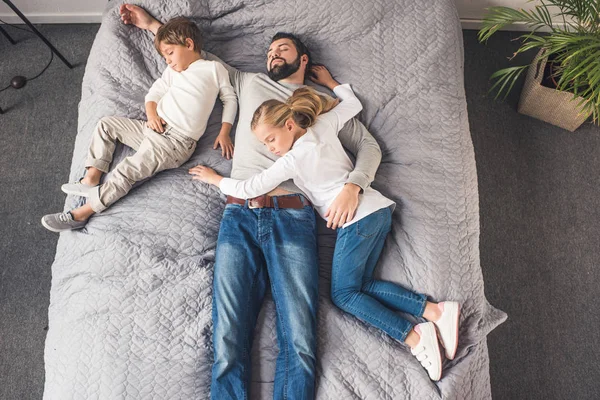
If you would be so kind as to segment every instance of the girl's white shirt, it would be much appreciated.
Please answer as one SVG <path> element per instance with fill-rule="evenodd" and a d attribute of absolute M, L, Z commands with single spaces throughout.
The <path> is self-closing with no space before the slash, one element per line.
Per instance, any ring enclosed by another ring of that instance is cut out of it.
<path fill-rule="evenodd" d="M 308 197 L 323 218 L 330 205 L 342 190 L 348 179 L 349 174 L 353 171 L 354 167 L 337 136 L 344 124 L 362 110 L 362 105 L 348 84 L 334 87 L 334 92 L 341 102 L 329 112 L 319 115 L 314 125 L 308 128 L 306 133 L 295 142 L 291 149 L 268 169 L 246 180 L 240 180 L 225 178 L 221 180 L 220 189 L 224 194 L 245 199 L 253 198 L 269 192 L 285 181 L 291 179 Z M 380 209 L 396 204 L 369 186 L 359 198 L 359 204 L 354 218 L 342 226 L 344 228 Z"/>

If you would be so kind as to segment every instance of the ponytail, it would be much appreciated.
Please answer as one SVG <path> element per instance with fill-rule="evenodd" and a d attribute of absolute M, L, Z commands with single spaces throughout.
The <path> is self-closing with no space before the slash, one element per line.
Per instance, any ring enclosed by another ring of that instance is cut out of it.
<path fill-rule="evenodd" d="M 296 89 L 292 95 L 285 103 L 277 100 L 268 100 L 261 104 L 254 113 L 251 124 L 253 130 L 260 124 L 266 124 L 278 127 L 282 127 L 287 119 L 292 118 L 299 127 L 305 129 L 315 124 L 318 115 L 329 111 L 338 104 L 339 100 L 320 94 L 314 89 L 307 87 Z"/>
<path fill-rule="evenodd" d="M 318 115 L 331 110 L 338 102 L 338 100 L 326 97 L 320 94 L 314 89 L 307 87 L 296 89 L 293 94 L 286 102 L 293 114 L 293 118 L 297 125 L 305 129 L 315 124 Z"/>

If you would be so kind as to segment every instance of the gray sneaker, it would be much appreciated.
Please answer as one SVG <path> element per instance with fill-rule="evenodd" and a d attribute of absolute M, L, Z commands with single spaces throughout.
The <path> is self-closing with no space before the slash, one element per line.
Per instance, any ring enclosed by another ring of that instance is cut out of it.
<path fill-rule="evenodd" d="M 78 221 L 74 220 L 70 212 L 66 212 L 64 213 L 48 214 L 43 217 L 41 221 L 42 225 L 47 229 L 54 232 L 59 232 L 83 228 L 87 224 L 87 220 L 85 221 Z"/>
<path fill-rule="evenodd" d="M 61 189 L 64 193 L 84 197 L 89 197 L 89 192 L 96 186 L 92 186 L 79 182 L 74 183 L 69 183 L 61 185 Z"/>

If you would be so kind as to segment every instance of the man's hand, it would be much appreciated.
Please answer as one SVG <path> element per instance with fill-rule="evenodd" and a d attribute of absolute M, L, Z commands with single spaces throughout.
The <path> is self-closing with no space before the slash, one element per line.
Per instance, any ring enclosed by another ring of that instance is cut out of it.
<path fill-rule="evenodd" d="M 310 71 L 309 78 L 315 83 L 328 88 L 331 90 L 340 84 L 332 76 L 326 67 L 322 65 L 314 65 Z"/>
<path fill-rule="evenodd" d="M 157 115 L 148 115 L 147 127 L 153 130 L 158 133 L 164 133 L 164 126 L 166 123 L 162 118 Z"/>
<path fill-rule="evenodd" d="M 342 227 L 345 223 L 349 222 L 354 218 L 356 210 L 358 206 L 358 196 L 361 188 L 355 184 L 349 183 L 344 186 L 343 189 L 334 200 L 328 209 L 324 217 L 327 218 L 327 227 L 335 230 L 339 227 Z"/>
<path fill-rule="evenodd" d="M 124 4 L 120 6 L 119 12 L 122 20 L 124 24 L 131 24 L 141 29 L 149 30 L 156 34 L 157 30 L 162 24 L 150 15 L 141 7 L 129 4 Z"/>
<path fill-rule="evenodd" d="M 188 170 L 189 172 L 193 176 L 192 180 L 199 180 L 206 183 L 218 186 L 223 178 L 223 177 L 219 175 L 212 169 L 201 165 L 198 165 Z"/>

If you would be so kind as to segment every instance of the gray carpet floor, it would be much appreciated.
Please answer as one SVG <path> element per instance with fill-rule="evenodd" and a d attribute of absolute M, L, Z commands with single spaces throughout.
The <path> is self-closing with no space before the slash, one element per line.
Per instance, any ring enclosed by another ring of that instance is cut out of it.
<path fill-rule="evenodd" d="M 491 72 L 508 65 L 506 58 L 516 49 L 515 33 L 500 33 L 485 46 L 476 42 L 476 31 L 465 31 L 465 72 L 469 117 L 478 170 L 481 214 L 481 260 L 489 301 L 509 314 L 509 320 L 489 335 L 490 371 L 494 399 L 596 399 L 600 390 L 600 331 L 599 297 L 600 213 L 600 129 L 588 123 L 573 134 L 515 113 L 519 89 L 505 101 L 495 101 L 487 93 Z M 40 399 L 43 393 L 44 377 L 43 355 L 52 265 L 58 236 L 45 230 L 38 222 L 43 214 L 61 209 L 65 198 L 58 187 L 67 179 L 77 127 L 77 112 L 85 61 L 99 25 L 41 25 L 41 29 L 76 67 L 71 71 L 56 58 L 44 75 L 18 91 L 12 89 L 0 93 L 0 106 L 7 112 L 0 116 L 0 355 L 0 399 Z M 7 27 L 20 43 L 13 47 L 0 35 L 0 90 L 15 75 L 35 76 L 49 60 L 49 51 L 31 35 Z"/>

